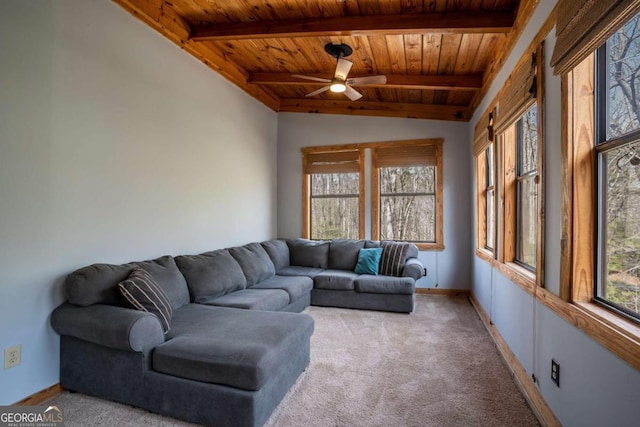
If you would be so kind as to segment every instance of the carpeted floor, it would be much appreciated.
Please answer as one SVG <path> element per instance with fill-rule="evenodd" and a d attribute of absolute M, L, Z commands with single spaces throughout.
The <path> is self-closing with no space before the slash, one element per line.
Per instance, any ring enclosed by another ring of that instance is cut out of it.
<path fill-rule="evenodd" d="M 266 423 L 266 427 L 295 426 L 443 426 L 535 426 L 539 424 L 516 386 L 506 366 L 468 299 L 438 296 L 416 295 L 416 311 L 412 315 L 318 307 L 309 307 L 305 312 L 313 316 L 316 322 L 316 329 L 312 338 L 311 363 Z M 65 393 L 47 402 L 58 406 L 63 411 L 66 426 L 187 426 L 191 424 L 152 414 L 142 410 L 78 394 Z"/>

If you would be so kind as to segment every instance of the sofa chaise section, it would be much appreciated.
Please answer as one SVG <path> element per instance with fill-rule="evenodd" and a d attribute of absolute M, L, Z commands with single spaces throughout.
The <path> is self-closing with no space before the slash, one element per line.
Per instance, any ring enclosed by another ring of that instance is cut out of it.
<path fill-rule="evenodd" d="M 97 264 L 80 269 L 68 276 L 65 285 L 67 300 L 51 314 L 52 327 L 61 335 L 60 383 L 63 388 L 136 406 L 158 413 L 201 424 L 221 426 L 258 426 L 263 424 L 309 362 L 310 338 L 313 332 L 313 318 L 304 314 L 241 309 L 190 303 L 188 284 L 171 256 L 155 260 L 121 265 Z M 119 294 L 118 285 L 135 269 L 145 269 L 169 298 L 172 309 L 170 328 L 166 334 L 157 315 L 127 307 L 125 299 Z M 222 281 L 213 286 L 222 298 L 244 291 L 237 281 Z M 289 294 L 286 290 L 264 289 L 262 296 L 276 292 L 289 303 Z M 216 256 L 204 256 L 211 262 Z"/>

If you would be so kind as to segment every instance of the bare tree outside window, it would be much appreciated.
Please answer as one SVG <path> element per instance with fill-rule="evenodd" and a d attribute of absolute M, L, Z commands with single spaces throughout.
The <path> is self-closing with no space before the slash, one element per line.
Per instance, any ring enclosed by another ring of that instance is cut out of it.
<path fill-rule="evenodd" d="M 606 62 L 597 72 L 603 83 L 600 89 L 606 105 L 606 112 L 599 108 L 599 121 L 605 129 L 601 131 L 600 141 L 597 147 L 599 163 L 599 191 L 600 195 L 599 220 L 599 278 L 596 290 L 596 296 L 636 317 L 640 317 L 640 136 L 638 132 L 640 126 L 640 18 L 636 16 L 612 36 L 598 53 Z"/>
<path fill-rule="evenodd" d="M 538 152 L 537 111 L 537 104 L 533 105 L 521 118 L 516 124 L 517 152 L 517 174 L 516 183 L 518 213 L 517 218 L 516 241 L 517 245 L 516 260 L 523 264 L 531 269 L 535 269 L 536 263 L 537 217 L 537 166 Z"/>
<path fill-rule="evenodd" d="M 491 250 L 494 248 L 495 224 L 495 193 L 494 176 L 495 172 L 494 167 L 493 144 L 490 144 L 485 151 L 486 170 L 485 177 L 485 203 L 486 201 L 485 226 L 486 233 L 485 242 L 485 248 Z"/>
<path fill-rule="evenodd" d="M 431 166 L 412 166 L 410 167 L 388 167 L 379 169 L 380 195 L 380 238 L 384 240 L 400 240 L 418 242 L 435 242 L 436 226 L 436 190 L 435 167 Z"/>
<path fill-rule="evenodd" d="M 332 173 L 330 174 L 310 174 L 311 191 L 310 195 L 311 213 L 311 239 L 335 239 L 342 238 L 359 239 L 359 173 Z"/>

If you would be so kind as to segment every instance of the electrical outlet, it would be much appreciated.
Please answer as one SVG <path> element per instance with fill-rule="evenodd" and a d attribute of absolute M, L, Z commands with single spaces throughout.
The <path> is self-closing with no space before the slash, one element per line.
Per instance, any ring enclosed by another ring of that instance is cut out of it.
<path fill-rule="evenodd" d="M 560 372 L 560 368 L 559 363 L 552 359 L 551 364 L 551 377 L 552 381 L 556 384 L 557 387 L 559 387 Z"/>
<path fill-rule="evenodd" d="M 21 345 L 19 344 L 14 346 L 10 347 L 4 349 L 4 369 L 8 369 L 13 367 L 19 365 L 21 361 Z"/>

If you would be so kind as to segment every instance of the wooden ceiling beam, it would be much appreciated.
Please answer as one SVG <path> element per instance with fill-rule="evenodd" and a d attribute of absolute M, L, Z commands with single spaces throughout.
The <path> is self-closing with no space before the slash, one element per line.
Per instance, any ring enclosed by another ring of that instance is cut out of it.
<path fill-rule="evenodd" d="M 434 105 L 430 104 L 402 103 L 358 101 L 338 101 L 322 99 L 291 99 L 283 98 L 280 102 L 279 112 L 323 113 L 328 114 L 357 115 L 412 118 L 455 121 L 468 121 L 467 106 Z"/>
<path fill-rule="evenodd" d="M 221 24 L 209 24 L 191 27 L 190 40 L 198 41 L 308 37 L 340 36 L 441 33 L 447 34 L 456 33 L 509 33 L 514 23 L 514 12 L 457 13 L 436 13 L 393 15 L 349 16 L 326 18 L 311 18 L 276 21 L 225 23 Z"/>
<path fill-rule="evenodd" d="M 388 75 L 387 73 L 387 84 L 370 84 L 366 87 L 402 89 L 436 90 L 477 90 L 482 87 L 483 75 Z M 326 83 L 307 80 L 295 77 L 287 73 L 251 73 L 248 78 L 248 82 L 260 85 L 284 85 L 307 86 L 321 86 L 326 85 Z M 326 74 L 304 74 L 314 77 L 327 78 Z M 349 78 L 356 78 L 360 76 L 354 75 Z"/>

